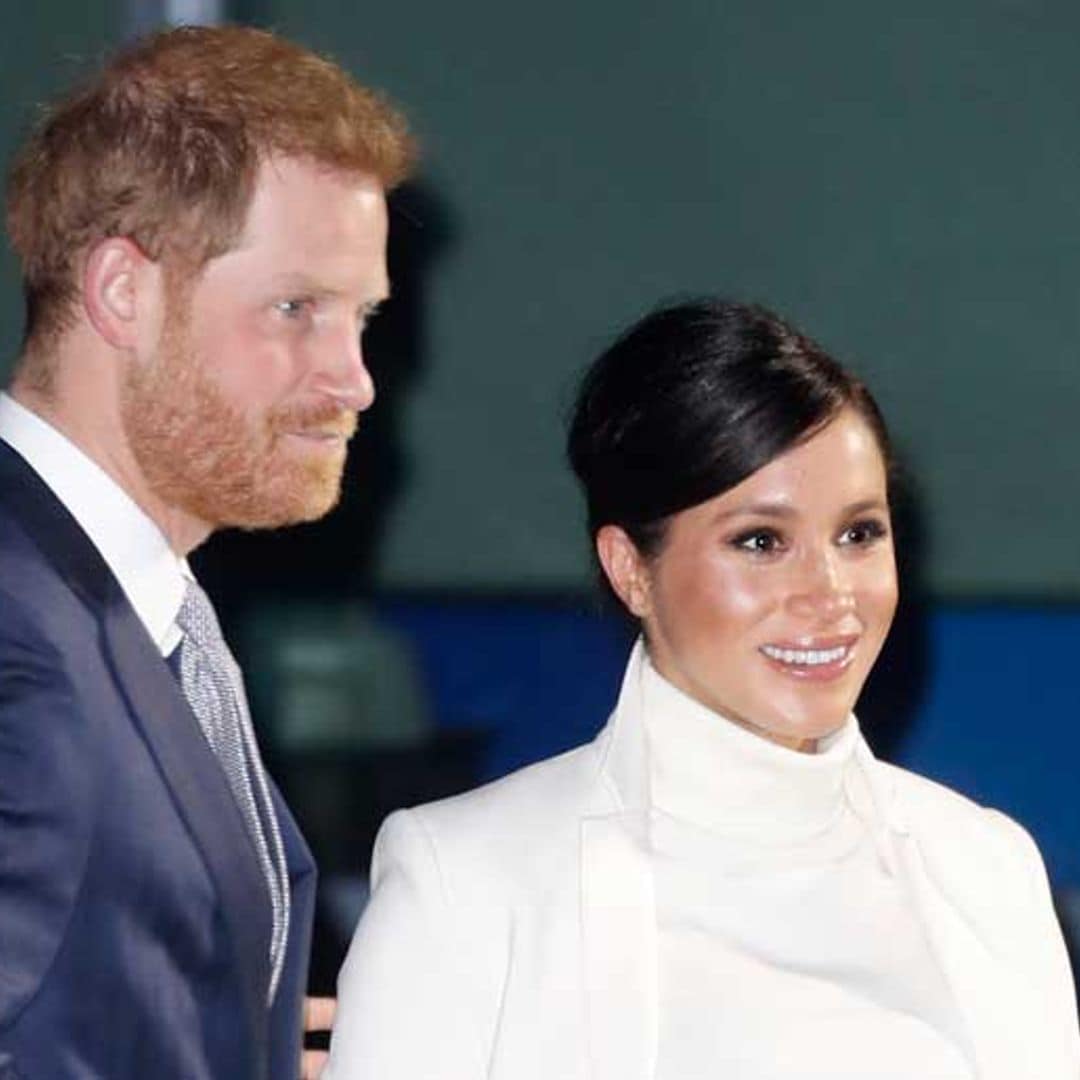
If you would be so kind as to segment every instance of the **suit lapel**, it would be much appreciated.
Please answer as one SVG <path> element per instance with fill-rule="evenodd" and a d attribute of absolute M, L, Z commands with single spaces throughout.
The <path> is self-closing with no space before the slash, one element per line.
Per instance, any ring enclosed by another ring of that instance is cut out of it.
<path fill-rule="evenodd" d="M 266 995 L 270 979 L 269 946 L 272 914 L 265 884 L 251 840 L 222 770 L 171 673 L 117 586 L 114 601 L 104 611 L 104 636 L 117 678 L 135 723 L 155 759 L 181 815 L 202 854 L 221 897 L 223 913 L 235 951 L 242 987 L 254 1028 L 255 1047 L 265 1047 Z"/>
<path fill-rule="evenodd" d="M 103 604 L 115 580 L 101 556 L 71 515 L 43 481 L 19 455 L 0 438 L 0 504 L 4 504 L 11 518 L 20 524 L 61 577 L 78 596 L 91 607 L 99 609 Z"/>
<path fill-rule="evenodd" d="M 218 889 L 252 1026 L 253 1046 L 265 1047 L 266 993 L 269 982 L 270 905 L 255 852 L 225 778 L 175 680 L 98 551 L 52 492 L 18 454 L 0 440 L 0 499 L 71 588 L 101 619 L 107 656 L 128 703 L 133 721 L 151 752 Z"/>
<path fill-rule="evenodd" d="M 658 1016 L 657 928 L 652 872 L 648 857 L 646 821 L 637 815 L 619 815 L 584 820 L 581 833 L 582 919 L 582 943 L 591 1080 L 651 1080 L 655 1068 Z"/>

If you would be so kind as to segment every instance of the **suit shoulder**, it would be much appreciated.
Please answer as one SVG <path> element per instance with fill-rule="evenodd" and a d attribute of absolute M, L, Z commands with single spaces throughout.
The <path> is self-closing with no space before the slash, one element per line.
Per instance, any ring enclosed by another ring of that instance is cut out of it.
<path fill-rule="evenodd" d="M 46 557 L 37 543 L 18 521 L 0 503 L 0 591 L 5 597 L 5 603 L 20 603 L 29 611 L 43 610 L 58 597 L 71 593 L 53 563 Z"/>

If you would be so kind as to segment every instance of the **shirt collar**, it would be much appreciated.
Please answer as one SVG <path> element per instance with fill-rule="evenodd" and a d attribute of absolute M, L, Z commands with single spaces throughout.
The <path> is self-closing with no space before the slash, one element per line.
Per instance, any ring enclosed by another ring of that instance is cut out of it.
<path fill-rule="evenodd" d="M 0 437 L 27 462 L 76 520 L 109 567 L 156 646 L 165 655 L 180 641 L 176 619 L 190 573 L 185 560 L 172 551 L 160 530 L 123 489 L 88 456 L 49 423 L 4 393 L 0 393 Z"/>
<path fill-rule="evenodd" d="M 858 726 L 852 715 L 838 731 L 820 742 L 816 754 L 802 753 L 774 743 L 735 724 L 686 695 L 660 675 L 645 656 L 642 674 L 643 711 L 649 755 L 653 805 L 667 814 L 710 830 L 778 841 L 799 841 L 829 828 L 846 806 L 845 783 L 859 740 Z"/>

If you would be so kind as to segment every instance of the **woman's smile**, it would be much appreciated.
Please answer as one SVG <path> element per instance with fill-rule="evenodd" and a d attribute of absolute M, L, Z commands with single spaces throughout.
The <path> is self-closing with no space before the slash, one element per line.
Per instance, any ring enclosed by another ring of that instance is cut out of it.
<path fill-rule="evenodd" d="M 783 644 L 769 644 L 761 646 L 759 650 L 774 669 L 788 676 L 816 681 L 829 681 L 840 678 L 848 671 L 856 655 L 857 634 L 841 639 L 823 639 L 799 645 Z"/>
<path fill-rule="evenodd" d="M 662 676 L 717 713 L 785 745 L 808 748 L 844 724 L 885 639 L 895 610 L 897 586 L 888 507 L 885 463 L 874 433 L 856 411 L 846 408 L 816 432 L 723 493 L 669 517 L 660 550 L 650 556 L 642 556 L 618 527 L 609 526 L 603 543 L 622 552 L 626 574 L 621 593 L 642 623 L 652 662 Z"/>

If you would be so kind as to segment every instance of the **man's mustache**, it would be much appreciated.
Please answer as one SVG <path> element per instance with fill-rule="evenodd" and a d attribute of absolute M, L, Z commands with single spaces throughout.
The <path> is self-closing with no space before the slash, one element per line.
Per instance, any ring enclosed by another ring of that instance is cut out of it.
<path fill-rule="evenodd" d="M 331 402 L 302 404 L 282 407 L 271 413 L 268 422 L 272 434 L 314 434 L 339 436 L 349 440 L 357 428 L 357 416 L 354 411 L 342 408 Z"/>

